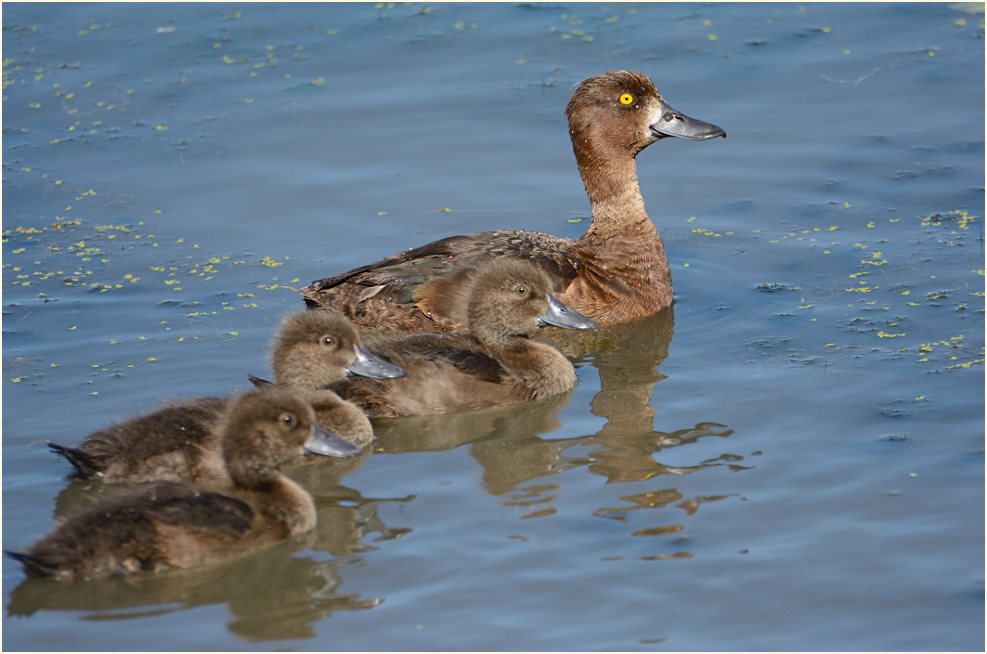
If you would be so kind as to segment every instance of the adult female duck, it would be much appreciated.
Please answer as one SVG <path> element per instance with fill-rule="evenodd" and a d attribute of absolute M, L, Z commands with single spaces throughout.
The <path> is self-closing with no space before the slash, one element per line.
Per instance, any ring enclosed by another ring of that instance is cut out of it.
<path fill-rule="evenodd" d="M 452 315 L 443 301 L 449 285 L 462 284 L 467 272 L 488 258 L 504 256 L 531 260 L 549 275 L 562 302 L 600 323 L 621 322 L 650 315 L 672 303 L 672 284 L 667 256 L 656 227 L 647 216 L 636 173 L 635 156 L 648 145 L 667 137 L 703 140 L 727 135 L 720 127 L 685 116 L 670 107 L 647 76 L 629 71 L 610 71 L 586 79 L 575 88 L 566 110 L 575 157 L 592 207 L 592 220 L 586 233 L 576 241 L 524 230 L 497 230 L 445 238 L 315 282 L 300 291 L 307 304 L 337 308 L 352 318 L 361 330 L 465 330 L 465 324 Z"/>

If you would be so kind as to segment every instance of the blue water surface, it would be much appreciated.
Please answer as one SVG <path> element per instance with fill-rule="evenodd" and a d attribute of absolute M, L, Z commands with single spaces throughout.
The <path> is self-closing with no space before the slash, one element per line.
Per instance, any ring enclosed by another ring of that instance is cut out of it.
<path fill-rule="evenodd" d="M 493 228 L 525 228 L 576 238 L 586 229 L 589 206 L 574 164 L 563 111 L 573 83 L 604 70 L 627 68 L 650 74 L 672 107 L 725 128 L 728 139 L 697 143 L 666 138 L 637 157 L 641 189 L 671 259 L 677 304 L 654 317 L 588 334 L 546 335 L 576 363 L 580 384 L 569 394 L 528 406 L 380 423 L 373 452 L 357 460 L 288 468 L 315 497 L 320 518 L 316 532 L 220 565 L 154 576 L 67 584 L 27 578 L 15 560 L 3 559 L 5 650 L 981 650 L 984 646 L 984 15 L 983 3 L 631 4 L 3 3 L 3 548 L 26 548 L 65 516 L 112 491 L 72 480 L 43 442 L 76 443 L 89 432 L 172 399 L 244 389 L 245 373 L 268 374 L 268 346 L 282 318 L 304 307 L 292 288 L 438 237 Z"/>

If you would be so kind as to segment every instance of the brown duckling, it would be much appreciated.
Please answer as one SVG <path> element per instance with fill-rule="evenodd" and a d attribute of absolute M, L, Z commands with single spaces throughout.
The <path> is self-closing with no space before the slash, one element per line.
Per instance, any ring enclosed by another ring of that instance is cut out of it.
<path fill-rule="evenodd" d="M 310 494 L 279 471 L 278 466 L 302 454 L 304 450 L 323 452 L 325 432 L 316 425 L 314 412 L 306 402 L 281 389 L 260 389 L 232 398 L 221 419 L 222 458 L 229 481 L 224 487 L 204 487 L 188 484 L 163 484 L 141 492 L 126 494 L 69 518 L 24 553 L 6 552 L 23 563 L 29 573 L 61 580 L 83 580 L 137 572 L 158 572 L 172 568 L 186 568 L 210 563 L 311 530 L 316 524 L 315 506 Z"/>
<path fill-rule="evenodd" d="M 88 479 L 98 479 L 108 483 L 181 482 L 227 481 L 226 469 L 222 462 L 220 421 L 229 398 L 207 397 L 179 402 L 91 433 L 75 448 L 49 443 L 48 447 L 72 463 L 76 476 Z M 331 434 L 327 436 L 324 456 L 349 457 L 359 454 L 363 443 L 353 444 L 366 437 L 361 430 L 370 428 L 353 415 L 357 408 L 343 407 L 340 420 L 328 421 Z M 328 415 L 335 415 L 324 398 L 318 413 Z M 318 399 L 315 393 L 295 393 L 305 400 Z M 339 427 L 340 434 L 331 431 Z"/>
<path fill-rule="evenodd" d="M 647 76 L 631 71 L 611 71 L 588 78 L 575 87 L 566 110 L 575 158 L 591 204 L 592 218 L 586 233 L 576 241 L 524 230 L 497 230 L 445 238 L 312 283 L 300 291 L 309 306 L 335 307 L 350 316 L 362 331 L 439 330 L 466 330 L 462 318 L 451 314 L 444 291 L 448 278 L 456 278 L 490 258 L 508 257 L 532 260 L 551 278 L 561 301 L 600 323 L 618 323 L 650 315 L 672 304 L 672 284 L 669 264 L 658 230 L 647 215 L 636 172 L 635 156 L 649 145 L 669 136 L 699 141 L 727 135 L 720 127 L 694 119 L 671 108 Z"/>
<path fill-rule="evenodd" d="M 380 358 L 362 347 L 359 335 L 349 319 L 334 310 L 313 309 L 288 316 L 279 331 L 272 352 L 272 365 L 277 385 L 290 390 L 310 403 L 321 426 L 353 445 L 364 447 L 372 441 L 373 433 L 370 421 L 357 405 L 341 398 L 331 389 L 331 385 L 344 379 L 350 374 L 376 379 L 394 379 L 406 375 L 403 369 Z M 262 386 L 271 383 L 252 375 L 247 375 L 255 385 Z"/>
<path fill-rule="evenodd" d="M 564 392 L 576 384 L 576 373 L 571 363 L 554 347 L 530 339 L 542 323 L 575 330 L 596 328 L 595 322 L 561 303 L 550 295 L 551 283 L 548 276 L 531 263 L 504 257 L 489 262 L 462 284 L 446 288 L 449 302 L 465 315 L 469 326 L 470 334 L 425 332 L 394 334 L 377 334 L 366 337 L 367 346 L 405 369 L 408 377 L 382 382 L 364 378 L 349 378 L 333 386 L 339 394 L 361 406 L 371 417 L 434 414 L 521 403 Z"/>

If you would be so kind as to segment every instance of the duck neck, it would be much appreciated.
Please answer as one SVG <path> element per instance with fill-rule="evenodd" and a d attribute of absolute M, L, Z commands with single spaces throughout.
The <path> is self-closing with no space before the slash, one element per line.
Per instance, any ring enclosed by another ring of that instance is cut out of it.
<path fill-rule="evenodd" d="M 327 386 L 319 387 L 302 383 L 294 383 L 290 381 L 279 385 L 315 407 L 315 404 L 332 406 L 338 402 L 338 397 L 336 393 Z"/>
<path fill-rule="evenodd" d="M 546 344 L 528 339 L 520 339 L 513 347 L 500 349 L 497 354 L 497 359 L 505 367 L 515 383 L 524 388 L 532 399 L 558 394 L 570 388 L 576 381 L 576 375 L 570 362 L 556 349 Z"/>
<path fill-rule="evenodd" d="M 584 186 L 591 203 L 592 213 L 591 223 L 581 240 L 597 243 L 603 242 L 617 235 L 635 234 L 640 232 L 657 234 L 657 230 L 647 215 L 637 176 L 635 157 L 629 153 L 600 151 L 589 143 L 574 148 Z"/>
<path fill-rule="evenodd" d="M 500 353 L 505 352 L 523 351 L 530 346 L 530 335 L 513 331 L 518 325 L 504 325 L 499 321 L 495 324 L 491 324 L 487 321 L 472 319 L 468 324 L 472 346 L 477 349 Z M 474 308 L 471 312 L 471 318 L 475 316 L 476 311 Z M 538 330 L 536 325 L 533 331 Z"/>
<path fill-rule="evenodd" d="M 234 487 L 240 490 L 258 493 L 276 491 L 285 483 L 291 481 L 277 469 L 261 468 L 254 468 L 243 465 L 232 465 L 227 461 L 228 467 Z"/>
<path fill-rule="evenodd" d="M 330 372 L 321 366 L 313 359 L 297 360 L 287 363 L 283 362 L 275 367 L 275 377 L 278 385 L 299 395 L 307 391 L 327 389 L 333 384 L 345 378 L 345 371 L 338 375 L 335 371 Z"/>
<path fill-rule="evenodd" d="M 313 528 L 316 522 L 316 512 L 314 502 L 309 494 L 299 485 L 278 471 L 268 473 L 255 473 L 235 478 L 234 482 L 241 495 L 249 497 L 258 511 L 283 529 L 282 537 L 286 537 L 307 531 Z"/>
<path fill-rule="evenodd" d="M 353 444 L 362 447 L 370 443 L 373 439 L 373 431 L 371 423 L 365 414 L 356 404 L 341 397 L 334 391 L 329 389 L 302 389 L 297 392 L 298 396 L 309 402 L 315 412 L 319 425 L 336 435 Z"/>

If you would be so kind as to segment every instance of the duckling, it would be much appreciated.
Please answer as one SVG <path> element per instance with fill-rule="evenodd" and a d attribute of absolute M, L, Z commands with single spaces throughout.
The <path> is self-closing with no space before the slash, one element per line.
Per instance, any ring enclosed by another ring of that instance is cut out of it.
<path fill-rule="evenodd" d="M 48 442 L 49 448 L 69 461 L 75 468 L 75 476 L 87 479 L 97 479 L 107 483 L 140 483 L 161 481 L 182 482 L 228 482 L 220 448 L 220 420 L 229 398 L 205 397 L 179 402 L 91 433 L 75 448 Z M 356 456 L 371 438 L 365 432 L 370 429 L 368 420 L 353 405 L 335 409 L 330 391 L 324 394 L 306 390 L 299 394 L 304 399 L 319 402 L 318 414 L 339 419 L 325 420 L 332 435 L 327 437 L 326 456 L 339 457 Z M 371 355 L 363 357 L 369 361 L 366 367 L 355 366 L 360 370 L 380 370 L 379 374 L 392 374 L 399 369 Z"/>
<path fill-rule="evenodd" d="M 367 347 L 405 368 L 408 377 L 383 382 L 362 378 L 349 378 L 332 386 L 340 395 L 358 404 L 372 417 L 433 414 L 521 403 L 561 393 L 576 385 L 576 374 L 572 365 L 557 349 L 530 339 L 541 323 L 571 329 L 588 329 L 597 327 L 595 322 L 561 303 L 550 295 L 551 283 L 548 276 L 531 263 L 519 259 L 503 258 L 489 261 L 464 284 L 451 285 L 446 289 L 449 302 L 465 315 L 470 329 L 469 334 L 424 332 L 393 334 L 373 334 L 367 337 Z"/>
<path fill-rule="evenodd" d="M 127 493 L 67 519 L 25 552 L 5 552 L 22 563 L 29 573 L 59 580 L 85 580 L 138 572 L 156 573 L 172 568 L 186 568 L 206 564 L 309 531 L 317 524 L 315 506 L 310 494 L 279 471 L 277 467 L 307 451 L 325 452 L 324 431 L 316 425 L 314 412 L 307 403 L 282 389 L 262 389 L 238 395 L 228 402 L 220 422 L 222 460 L 229 482 L 216 488 L 187 484 L 164 484 L 136 493 Z"/>
<path fill-rule="evenodd" d="M 696 141 L 727 136 L 722 128 L 687 116 L 671 108 L 648 77 L 640 73 L 623 70 L 606 72 L 586 79 L 575 87 L 566 110 L 575 158 L 593 211 L 587 232 L 576 241 L 525 230 L 498 230 L 448 237 L 315 282 L 299 291 L 308 306 L 335 307 L 351 317 L 362 331 L 413 331 L 466 330 L 466 323 L 450 312 L 443 289 L 485 260 L 500 257 L 531 259 L 553 280 L 561 301 L 600 323 L 619 323 L 653 314 L 672 303 L 672 281 L 666 251 L 657 229 L 646 213 L 637 178 L 635 158 L 645 147 L 670 136 Z"/>
<path fill-rule="evenodd" d="M 272 352 L 272 365 L 277 385 L 290 390 L 310 403 L 314 409 L 320 425 L 353 445 L 364 447 L 372 441 L 373 433 L 370 421 L 358 406 L 339 397 L 329 386 L 346 378 L 348 373 L 375 379 L 392 379 L 404 376 L 405 370 L 384 360 L 360 346 L 360 336 L 349 319 L 336 311 L 317 309 L 289 315 L 277 334 Z M 247 375 L 255 385 L 262 386 L 271 383 L 252 375 Z"/>

